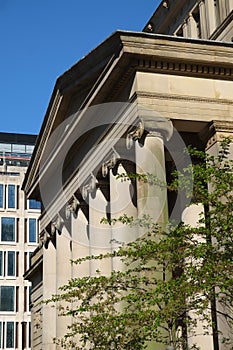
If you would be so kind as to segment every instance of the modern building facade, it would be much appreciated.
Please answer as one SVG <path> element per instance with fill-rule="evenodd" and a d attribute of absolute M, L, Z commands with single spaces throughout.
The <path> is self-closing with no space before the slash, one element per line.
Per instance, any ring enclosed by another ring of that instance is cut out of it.
<path fill-rule="evenodd" d="M 32 282 L 32 329 L 33 349 L 58 349 L 52 339 L 63 335 L 66 330 L 66 321 L 57 315 L 57 311 L 49 306 L 38 304 L 40 300 L 48 298 L 57 291 L 69 278 L 91 274 L 99 267 L 104 274 L 120 267 L 117 260 L 103 266 L 91 263 L 82 268 L 70 265 L 70 260 L 92 254 L 97 254 L 113 249 L 113 241 L 130 241 L 136 237 L 129 227 L 117 226 L 113 229 L 101 226 L 100 221 L 103 217 L 113 218 L 125 213 L 137 217 L 147 213 L 163 226 L 169 217 L 180 222 L 185 206 L 185 197 L 173 198 L 171 194 L 163 192 L 146 184 L 119 182 L 116 178 L 116 173 L 139 171 L 155 174 L 163 182 L 173 168 L 182 166 L 182 158 L 179 152 L 183 146 L 190 144 L 213 154 L 217 152 L 218 142 L 225 136 L 233 137 L 233 68 L 232 64 L 233 48 L 230 37 L 233 30 L 231 1 L 177 1 L 163 1 L 141 33 L 117 31 L 81 60 L 58 78 L 42 126 L 23 187 L 27 197 L 44 203 L 40 222 L 40 243 L 32 258 L 32 265 L 25 277 Z M 211 336 L 199 336 L 198 343 L 202 350 L 225 350 L 220 339 L 216 342 Z M 203 28 L 196 24 L 202 21 L 205 12 L 205 37 Z M 217 12 L 215 4 L 219 4 L 219 15 L 222 23 L 217 22 Z M 183 27 L 189 19 L 189 28 L 186 33 Z M 189 223 L 193 222 L 189 212 Z M 218 38 L 222 41 L 209 40 Z M 156 350 L 165 349 L 159 346 Z M 220 323 L 223 330 L 225 325 Z"/>
<path fill-rule="evenodd" d="M 30 323 L 31 319 L 29 302 L 31 285 L 29 281 L 24 280 L 23 275 L 30 266 L 30 257 L 34 250 L 38 244 L 38 218 L 40 211 L 40 203 L 34 200 L 27 200 L 21 187 L 33 150 L 36 139 L 36 135 L 30 135 L 6 133 L 0 133 L 0 231 L 0 319 L 0 349 L 31 349 Z"/>

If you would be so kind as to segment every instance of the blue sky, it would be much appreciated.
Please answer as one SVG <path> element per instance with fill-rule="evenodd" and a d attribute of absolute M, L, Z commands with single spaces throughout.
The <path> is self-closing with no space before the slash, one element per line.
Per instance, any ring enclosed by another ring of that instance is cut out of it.
<path fill-rule="evenodd" d="M 0 0 L 0 82 L 1 122 L 0 131 L 38 134 L 56 79 L 60 75 L 117 29 L 140 31 L 156 9 L 160 0 L 121 0 L 113 1 L 101 0 L 97 1 L 67 0 Z"/>

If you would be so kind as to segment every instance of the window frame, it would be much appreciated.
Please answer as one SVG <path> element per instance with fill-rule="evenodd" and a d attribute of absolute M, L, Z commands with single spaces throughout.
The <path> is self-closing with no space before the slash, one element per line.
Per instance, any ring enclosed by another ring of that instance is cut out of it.
<path fill-rule="evenodd" d="M 17 198 L 17 189 L 15 184 L 8 184 L 7 187 L 7 209 L 12 210 L 16 210 Z M 11 193 L 9 192 L 11 192 L 10 188 L 14 189 L 13 198 L 13 206 L 9 205 L 11 203 L 11 199 L 10 197 Z"/>
<path fill-rule="evenodd" d="M 28 199 L 27 202 L 27 209 L 28 211 L 32 211 L 35 212 L 33 211 L 40 212 L 41 210 L 41 202 L 34 199 Z M 31 207 L 30 203 L 35 203 L 35 207 Z M 39 207 L 39 208 L 37 207 L 38 205 Z"/>
<path fill-rule="evenodd" d="M 37 219 L 33 217 L 34 218 L 30 217 L 27 221 L 28 221 L 27 224 L 28 225 L 27 228 L 27 241 L 29 244 L 33 244 L 33 245 L 38 243 L 38 223 Z M 31 235 L 30 228 L 30 222 L 33 220 L 35 223 L 35 241 L 31 241 L 30 238 L 30 233 Z"/>
<path fill-rule="evenodd" d="M 0 228 L 0 243 L 9 244 L 16 244 L 16 240 L 17 234 L 16 230 L 17 228 L 16 219 L 15 217 L 5 216 L 3 217 L 1 217 Z M 13 220 L 14 224 L 14 229 L 13 236 L 14 234 L 13 240 L 5 240 L 1 239 L 3 238 L 3 221 L 4 219 L 8 219 L 9 221 L 9 219 Z"/>
<path fill-rule="evenodd" d="M 2 250 L 0 250 L 0 278 L 4 278 L 4 251 Z"/>
<path fill-rule="evenodd" d="M 16 331 L 16 326 L 14 321 L 12 321 L 8 320 L 10 321 L 5 321 L 5 337 L 4 342 L 6 350 L 7 349 L 15 349 L 16 338 L 15 329 Z M 7 345 L 8 329 L 8 324 L 12 324 L 13 325 L 12 336 L 13 334 L 12 344 L 13 346 L 8 347 Z"/>
<path fill-rule="evenodd" d="M 14 314 L 16 311 L 16 287 L 13 285 L 1 285 L 0 288 L 0 313 L 9 314 Z M 13 310 L 1 310 L 2 302 L 2 288 L 6 288 L 6 287 L 8 288 L 12 288 L 13 292 Z"/>
<path fill-rule="evenodd" d="M 0 186 L 0 210 L 4 210 L 5 206 L 5 188 L 4 184 L 1 183 Z M 1 204 L 2 202 L 2 206 Z"/>
<path fill-rule="evenodd" d="M 16 277 L 16 261 L 17 259 L 16 255 L 16 251 L 12 250 L 8 250 L 6 251 L 5 266 L 5 275 L 7 279 L 11 279 Z M 10 275 L 8 274 L 9 272 L 9 253 L 14 253 L 13 270 L 14 274 Z"/>

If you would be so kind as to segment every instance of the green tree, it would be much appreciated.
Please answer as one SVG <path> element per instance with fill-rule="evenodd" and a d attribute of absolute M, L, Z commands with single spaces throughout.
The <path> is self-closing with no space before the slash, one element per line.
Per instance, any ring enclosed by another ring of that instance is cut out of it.
<path fill-rule="evenodd" d="M 202 324 L 203 335 L 213 334 L 215 339 L 224 342 L 227 349 L 233 349 L 231 332 L 218 328 L 217 322 L 220 317 L 230 329 L 233 325 L 233 166 L 233 162 L 228 159 L 230 142 L 227 138 L 221 144 L 218 155 L 215 157 L 194 149 L 189 150 L 191 156 L 195 161 L 180 173 L 174 173 L 174 180 L 167 186 L 171 191 L 184 190 L 187 196 L 192 196 L 192 205 L 201 205 L 203 209 L 198 224 L 194 227 L 181 223 L 175 226 L 170 223 L 165 231 L 153 222 L 150 217 L 145 216 L 139 220 L 125 215 L 115 220 L 103 220 L 112 226 L 117 220 L 131 226 L 140 226 L 144 231 L 144 235 L 110 254 L 88 257 L 74 261 L 73 264 L 81 264 L 85 261 L 95 259 L 99 260 L 121 258 L 125 267 L 122 271 L 114 271 L 108 276 L 102 275 L 100 271 L 96 271 L 96 275 L 71 279 L 66 285 L 62 286 L 58 295 L 54 295 L 47 303 L 55 302 L 62 316 L 72 316 L 72 322 L 63 338 L 54 340 L 64 348 L 77 349 L 116 349 L 137 350 L 146 349 L 153 342 L 154 349 L 161 349 L 161 343 L 168 349 L 199 349 L 193 340 L 190 346 L 190 336 L 194 339 L 198 324 Z M 141 176 L 139 180 L 153 182 L 152 176 Z M 125 174 L 128 178 L 138 176 L 134 174 Z"/>

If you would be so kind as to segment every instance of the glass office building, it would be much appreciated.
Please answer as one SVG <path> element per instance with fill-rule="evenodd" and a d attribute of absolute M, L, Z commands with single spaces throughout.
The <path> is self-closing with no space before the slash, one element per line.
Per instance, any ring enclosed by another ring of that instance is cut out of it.
<path fill-rule="evenodd" d="M 30 334 L 30 323 L 31 319 L 30 310 L 30 282 L 24 280 L 23 275 L 30 265 L 30 257 L 37 245 L 38 239 L 38 223 L 37 219 L 40 214 L 40 203 L 34 200 L 27 201 L 21 187 L 34 147 L 36 136 L 32 135 L 5 133 L 0 133 L 0 349 L 30 349 L 31 345 Z"/>

